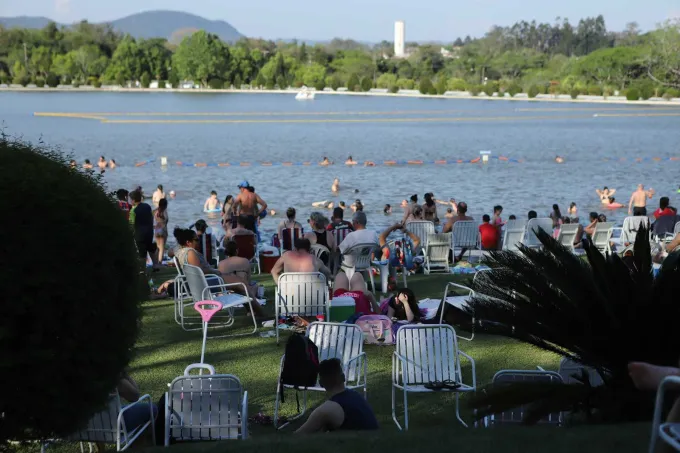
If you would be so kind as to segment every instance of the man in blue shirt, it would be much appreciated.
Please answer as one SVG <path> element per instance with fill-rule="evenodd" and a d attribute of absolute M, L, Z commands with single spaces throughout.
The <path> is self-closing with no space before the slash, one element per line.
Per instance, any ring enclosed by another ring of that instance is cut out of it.
<path fill-rule="evenodd" d="M 363 396 L 352 390 L 345 388 L 345 379 L 341 362 L 335 358 L 322 361 L 319 365 L 319 384 L 325 388 L 328 400 L 312 412 L 307 421 L 295 432 L 305 434 L 337 430 L 378 430 L 378 423 L 373 411 Z"/>

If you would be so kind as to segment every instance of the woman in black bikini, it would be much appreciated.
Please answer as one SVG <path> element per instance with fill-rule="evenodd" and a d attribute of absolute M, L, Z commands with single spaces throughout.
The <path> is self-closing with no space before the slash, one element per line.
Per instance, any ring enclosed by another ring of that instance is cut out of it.
<path fill-rule="evenodd" d="M 332 232 L 325 230 L 329 223 L 328 219 L 319 212 L 312 212 L 308 221 L 312 232 L 306 233 L 304 237 L 308 239 L 312 245 L 317 244 L 326 247 L 332 253 L 336 248 L 335 240 Z M 327 266 L 330 257 L 325 254 L 319 257 Z"/>

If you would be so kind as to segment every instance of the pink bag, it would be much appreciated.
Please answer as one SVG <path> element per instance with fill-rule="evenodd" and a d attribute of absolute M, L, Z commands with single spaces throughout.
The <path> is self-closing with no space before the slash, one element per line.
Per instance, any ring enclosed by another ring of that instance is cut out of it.
<path fill-rule="evenodd" d="M 390 319 L 383 315 L 365 315 L 358 318 L 356 322 L 363 332 L 364 336 L 364 340 L 366 344 L 390 345 L 394 345 L 394 337 L 392 329 L 392 323 Z"/>

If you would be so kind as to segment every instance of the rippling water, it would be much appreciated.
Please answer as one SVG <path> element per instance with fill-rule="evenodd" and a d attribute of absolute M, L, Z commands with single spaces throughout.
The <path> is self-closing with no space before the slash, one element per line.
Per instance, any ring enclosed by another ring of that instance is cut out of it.
<path fill-rule="evenodd" d="M 94 163 L 100 155 L 116 159 L 120 167 L 104 174 L 110 190 L 141 185 L 149 195 L 158 183 L 178 194 L 168 207 L 172 225 L 190 223 L 203 216 L 202 206 L 211 189 L 221 197 L 237 193 L 236 184 L 246 178 L 268 204 L 282 214 L 264 219 L 263 229 L 272 232 L 288 205 L 298 208 L 300 221 L 312 211 L 312 201 L 362 199 L 371 225 L 378 229 L 400 218 L 400 213 L 385 217 L 381 211 L 386 202 L 398 209 L 399 202 L 414 193 L 434 192 L 439 199 L 465 200 L 476 220 L 498 203 L 504 206 L 504 218 L 511 214 L 523 217 L 531 208 L 546 216 L 554 202 L 565 212 L 570 202 L 576 202 L 583 222 L 591 210 L 602 211 L 594 190 L 605 185 L 618 189 L 617 200 L 625 204 L 638 182 L 655 188 L 658 194 L 650 203 L 656 207 L 659 196 L 667 195 L 677 207 L 680 161 L 633 161 L 637 158 L 680 158 L 680 109 L 592 104 L 510 102 L 379 97 L 319 96 L 312 102 L 296 102 L 291 95 L 243 94 L 79 93 L 0 93 L 0 117 L 8 134 L 61 147 L 81 162 L 87 157 Z M 318 161 L 325 155 L 338 164 L 351 155 L 358 161 L 472 159 L 482 150 L 524 161 L 520 163 L 493 161 L 486 165 L 463 164 L 386 167 L 347 167 L 337 164 L 330 167 L 179 167 L 173 162 Z M 107 120 L 33 116 L 34 112 L 95 113 Z M 337 197 L 329 189 L 335 176 L 340 177 L 342 190 Z M 605 213 L 616 221 L 625 217 L 625 210 Z M 158 161 L 138 168 L 134 163 L 154 158 Z M 160 156 L 168 156 L 169 167 L 160 166 Z M 553 163 L 557 154 L 565 157 L 565 164 Z"/>

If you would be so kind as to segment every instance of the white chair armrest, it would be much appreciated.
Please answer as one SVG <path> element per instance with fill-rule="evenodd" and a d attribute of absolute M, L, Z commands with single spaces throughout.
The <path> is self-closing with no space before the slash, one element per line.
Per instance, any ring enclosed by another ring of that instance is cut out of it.
<path fill-rule="evenodd" d="M 128 427 L 124 426 L 123 419 L 124 413 L 128 410 L 136 405 L 141 403 L 146 400 L 149 405 L 152 405 L 152 401 L 149 394 L 143 394 L 138 400 L 127 405 L 121 408 L 117 418 L 117 429 L 125 434 L 126 440 L 128 436 Z"/>
<path fill-rule="evenodd" d="M 223 283 L 216 285 L 210 285 L 204 288 L 202 295 L 204 300 L 210 300 L 208 296 L 211 289 L 217 288 L 222 289 L 233 292 L 233 290 L 229 290 L 229 288 L 238 287 L 242 287 L 244 291 L 244 297 L 248 298 L 247 294 L 248 294 L 247 288 L 244 283 L 231 283 L 227 284 Z"/>
<path fill-rule="evenodd" d="M 460 350 L 459 351 L 459 355 L 466 357 L 471 364 L 472 382 L 472 388 L 475 389 L 477 388 L 476 383 L 476 371 L 475 362 L 473 358 L 467 354 Z M 462 381 L 462 377 L 461 375 L 461 379 Z"/>

